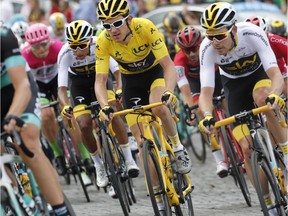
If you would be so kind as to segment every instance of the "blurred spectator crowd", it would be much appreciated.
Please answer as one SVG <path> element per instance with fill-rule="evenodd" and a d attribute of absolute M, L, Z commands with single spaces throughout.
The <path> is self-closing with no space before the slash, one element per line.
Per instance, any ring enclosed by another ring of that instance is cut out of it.
<path fill-rule="evenodd" d="M 48 18 L 52 13 L 56 12 L 60 12 L 64 14 L 68 23 L 72 21 L 72 20 L 81 19 L 85 20 L 89 22 L 93 25 L 96 25 L 98 22 L 96 15 L 96 9 L 98 0 L 55 0 L 23 0 L 23 5 L 19 11 L 20 15 L 24 17 L 29 23 L 40 22 L 48 24 Z M 216 1 L 208 0 L 142 0 L 128 0 L 130 4 L 131 13 L 134 17 L 138 17 L 157 7 L 169 4 L 191 4 L 210 3 Z M 13 0 L 0 0 L 1 8 L 0 18 L 4 23 L 9 22 L 11 18 L 15 15 L 15 10 L 13 7 Z M 285 15 L 287 12 L 287 5 L 286 0 L 262 0 L 262 2 L 273 4 L 277 5 Z M 227 2 L 241 2 L 241 0 L 230 0 Z M 248 1 L 254 1 L 252 0 L 245 0 Z"/>

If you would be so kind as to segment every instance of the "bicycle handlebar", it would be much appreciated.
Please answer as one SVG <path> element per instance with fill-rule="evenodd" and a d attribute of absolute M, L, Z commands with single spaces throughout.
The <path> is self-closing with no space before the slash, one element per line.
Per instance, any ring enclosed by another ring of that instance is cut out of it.
<path fill-rule="evenodd" d="M 214 126 L 214 128 L 218 128 L 222 126 L 228 125 L 229 124 L 234 123 L 237 121 L 243 120 L 244 119 L 251 115 L 258 115 L 258 114 L 266 112 L 270 110 L 270 107 L 267 105 L 265 105 L 260 107 L 252 109 L 253 110 L 245 111 L 240 113 L 224 119 L 216 122 Z M 287 125 L 284 118 L 281 118 L 279 114 L 280 119 L 279 120 L 279 124 L 283 127 L 287 128 Z M 277 112 L 279 113 L 278 109 L 277 109 L 273 111 Z"/>

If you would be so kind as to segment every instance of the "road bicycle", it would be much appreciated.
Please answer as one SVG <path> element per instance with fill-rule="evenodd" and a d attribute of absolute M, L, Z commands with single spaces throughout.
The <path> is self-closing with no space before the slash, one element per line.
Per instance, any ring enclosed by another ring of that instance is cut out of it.
<path fill-rule="evenodd" d="M 77 180 L 76 176 L 78 176 L 79 181 L 82 188 L 87 201 L 88 202 L 90 202 L 90 198 L 86 187 L 90 185 L 85 185 L 84 180 L 83 182 L 82 172 L 84 172 L 83 165 L 80 158 L 79 153 L 76 151 L 74 142 L 70 135 L 65 127 L 59 108 L 59 101 L 52 101 L 50 104 L 42 106 L 41 109 L 49 108 L 53 107 L 59 127 L 58 138 L 58 142 L 60 146 L 65 157 L 67 171 L 65 175 L 64 175 L 66 183 L 70 185 L 70 177 L 71 173 L 73 175 L 76 182 L 77 184 Z"/>
<path fill-rule="evenodd" d="M 261 107 L 239 113 L 228 118 L 223 119 L 215 123 L 214 127 L 217 128 L 231 124 L 237 122 L 243 123 L 247 123 L 252 138 L 252 142 L 250 146 L 253 151 L 251 157 L 251 164 L 254 183 L 255 187 L 262 210 L 262 211 L 265 216 L 269 216 L 268 210 L 276 209 L 277 215 L 283 216 L 287 214 L 287 197 L 284 196 L 287 195 L 286 187 L 283 176 L 282 171 L 286 169 L 283 159 L 277 148 L 272 146 L 268 131 L 264 124 L 263 126 L 260 121 L 255 121 L 254 117 L 261 113 L 264 113 L 270 110 L 269 106 L 266 105 Z M 262 188 L 260 183 L 259 172 L 263 173 L 268 181 L 269 189 L 271 193 L 274 204 L 270 206 L 266 205 Z M 281 126 L 287 127 L 284 119 L 280 117 L 279 111 L 276 108 L 275 112 L 278 117 Z"/>
<path fill-rule="evenodd" d="M 54 215 L 53 210 L 48 208 L 48 204 L 43 197 L 40 192 L 34 176 L 30 169 L 25 165 L 20 156 L 16 155 L 16 151 L 12 145 L 19 145 L 20 147 L 27 156 L 32 157 L 35 155 L 32 152 L 28 150 L 22 141 L 19 134 L 14 130 L 12 135 L 12 140 L 9 135 L 5 132 L 1 133 L 1 143 L 4 147 L 5 151 L 1 153 L 0 168 L 0 176 L 1 200 L 0 215 L 14 215 L 29 216 L 27 215 L 41 216 Z M 31 194 L 27 194 L 24 189 L 19 178 L 19 174 L 15 168 L 16 166 L 20 166 L 24 169 L 27 174 L 29 185 L 31 188 Z M 70 215 L 70 216 L 74 216 L 75 213 L 67 197 L 63 193 L 64 197 L 64 202 Z M 17 126 L 22 127 L 24 123 L 21 119 L 16 119 Z M 9 165 L 10 170 L 7 170 L 7 165 Z M 17 186 L 12 184 L 16 182 Z M 12 143 L 13 138 L 14 142 Z"/>
<path fill-rule="evenodd" d="M 165 206 L 165 215 L 169 216 L 173 213 L 176 215 L 187 215 L 191 216 L 194 215 L 191 193 L 195 187 L 191 185 L 191 181 L 188 174 L 181 174 L 177 172 L 176 168 L 175 155 L 170 145 L 167 141 L 162 130 L 161 120 L 156 116 L 152 114 L 149 110 L 155 107 L 164 105 L 162 102 L 158 102 L 143 106 L 139 105 L 135 106 L 130 109 L 127 109 L 113 113 L 113 117 L 121 115 L 133 114 L 137 115 L 137 123 L 140 129 L 140 122 L 142 125 L 142 130 L 140 130 L 144 141 L 141 145 L 147 191 L 150 197 L 154 212 L 156 216 L 160 216 L 160 212 L 157 205 L 156 198 L 157 196 L 161 196 Z M 153 191 L 153 181 L 158 180 L 160 187 L 157 193 Z M 153 171 L 157 176 L 152 177 L 151 173 L 152 171 L 151 166 L 153 166 Z"/>
<path fill-rule="evenodd" d="M 228 167 L 228 172 L 234 179 L 236 186 L 240 187 L 243 196 L 248 206 L 251 207 L 251 198 L 247 183 L 245 176 L 245 169 L 243 168 L 244 164 L 244 156 L 241 147 L 237 141 L 234 137 L 232 130 L 230 125 L 226 125 L 217 129 L 218 138 L 215 137 L 213 133 L 209 140 L 214 147 L 214 148 L 218 149 L 222 149 L 224 156 L 225 161 Z M 223 94 L 219 96 L 213 97 L 213 101 L 214 107 L 213 114 L 216 120 L 220 121 L 226 118 L 225 114 L 223 109 L 222 102 L 225 97 Z"/>
<path fill-rule="evenodd" d="M 184 113 L 186 113 L 186 116 L 190 117 L 190 111 L 195 109 L 198 108 L 198 105 L 193 106 L 189 109 L 188 106 L 184 106 L 182 99 L 181 93 L 177 93 L 176 95 L 178 99 L 178 103 L 176 109 L 175 107 L 175 112 L 179 120 L 177 123 L 177 128 L 181 142 L 181 143 L 187 147 L 191 147 L 192 150 L 195 156 L 200 162 L 205 163 L 206 157 L 206 142 L 198 127 L 197 126 L 200 121 L 199 115 L 195 111 L 195 122 L 194 126 L 188 126 L 185 121 L 186 121 Z"/>
<path fill-rule="evenodd" d="M 97 119 L 97 135 L 99 136 L 101 144 L 101 151 L 102 159 L 105 165 L 105 169 L 111 185 L 112 185 L 121 205 L 123 213 L 125 216 L 129 215 L 130 211 L 130 205 L 136 202 L 135 192 L 132 179 L 128 175 L 126 168 L 124 156 L 122 151 L 115 137 L 115 133 L 112 128 L 112 124 L 104 121 L 104 122 L 99 119 L 99 113 L 101 109 L 100 104 L 96 101 L 91 103 L 91 104 L 73 111 L 74 113 L 85 110 L 91 110 L 92 119 Z"/>

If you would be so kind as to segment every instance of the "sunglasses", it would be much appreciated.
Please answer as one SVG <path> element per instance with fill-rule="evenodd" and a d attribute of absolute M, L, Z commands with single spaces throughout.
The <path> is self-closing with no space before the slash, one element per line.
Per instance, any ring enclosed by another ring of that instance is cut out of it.
<path fill-rule="evenodd" d="M 85 43 L 79 44 L 69 44 L 69 46 L 73 51 L 74 49 L 74 51 L 78 49 L 83 50 L 87 48 L 89 44 L 89 42 Z"/>
<path fill-rule="evenodd" d="M 217 40 L 216 41 L 220 42 L 226 39 L 231 31 L 232 31 L 232 27 L 226 32 L 225 32 L 218 34 L 207 34 L 206 32 L 206 37 L 211 41 Z"/>
<path fill-rule="evenodd" d="M 30 46 L 34 49 L 39 49 L 41 47 L 45 48 L 46 46 L 50 44 L 50 41 L 46 40 L 32 45 Z"/>
<path fill-rule="evenodd" d="M 111 23 L 103 23 L 103 27 L 108 30 L 111 30 L 113 26 L 115 28 L 119 28 L 124 24 L 125 20 L 130 16 L 126 16 L 125 18 L 118 20 L 110 24 Z"/>

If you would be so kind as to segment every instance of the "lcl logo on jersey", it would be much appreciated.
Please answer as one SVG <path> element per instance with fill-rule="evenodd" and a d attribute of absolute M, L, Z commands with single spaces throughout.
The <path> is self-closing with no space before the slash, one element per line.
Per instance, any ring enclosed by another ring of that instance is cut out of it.
<path fill-rule="evenodd" d="M 162 38 L 159 38 L 152 43 L 152 48 L 155 50 L 162 48 L 162 47 L 164 44 Z M 158 47 L 157 48 L 158 45 L 162 45 Z"/>
<path fill-rule="evenodd" d="M 143 44 L 145 45 L 142 45 L 137 48 L 133 48 L 132 52 L 133 52 L 134 55 L 138 56 L 142 56 L 146 54 L 146 52 L 141 55 L 140 53 L 146 50 L 149 46 L 148 44 Z"/>

